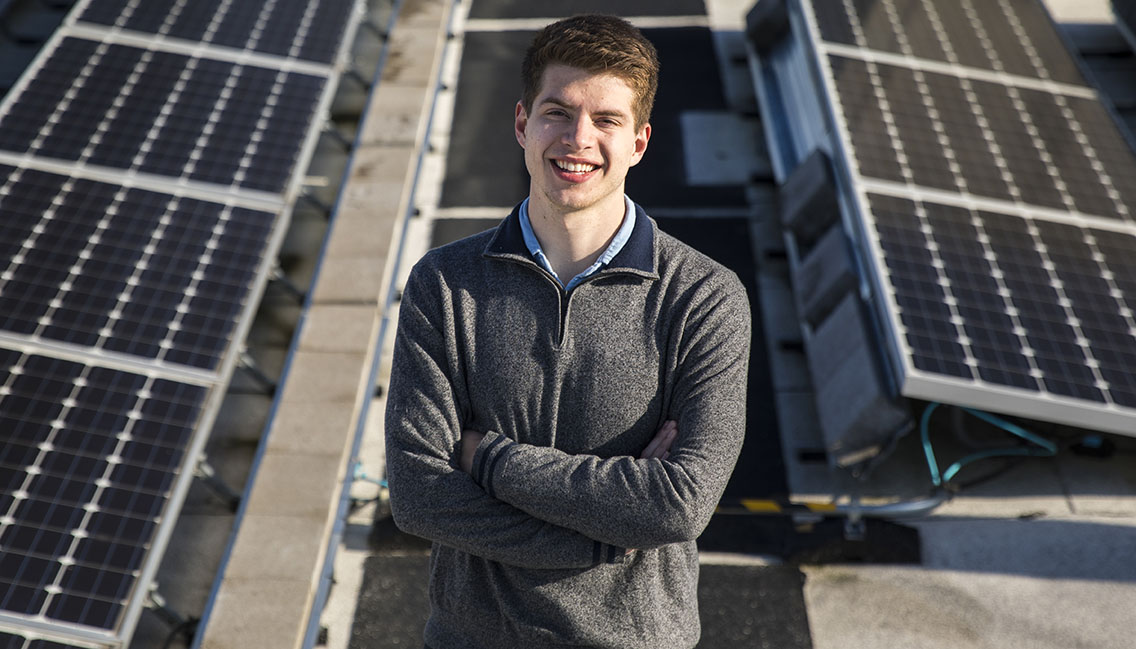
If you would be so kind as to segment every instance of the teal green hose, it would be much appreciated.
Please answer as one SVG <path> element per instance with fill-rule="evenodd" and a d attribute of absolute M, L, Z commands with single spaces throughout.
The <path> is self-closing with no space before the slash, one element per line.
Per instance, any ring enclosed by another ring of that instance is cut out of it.
<path fill-rule="evenodd" d="M 1035 446 L 1017 447 L 980 451 L 964 457 L 955 462 L 940 474 L 939 466 L 933 450 L 929 435 L 929 423 L 932 413 L 942 404 L 932 401 L 925 409 L 921 417 L 920 430 L 923 447 L 931 477 L 932 483 L 937 487 L 949 482 L 964 466 L 979 460 L 996 457 L 1013 457 L 1017 456 L 1040 457 L 1051 457 L 1057 454 L 1057 445 L 1011 422 L 985 412 L 964 407 L 959 407 L 967 413 L 1002 429 L 1033 444 Z"/>

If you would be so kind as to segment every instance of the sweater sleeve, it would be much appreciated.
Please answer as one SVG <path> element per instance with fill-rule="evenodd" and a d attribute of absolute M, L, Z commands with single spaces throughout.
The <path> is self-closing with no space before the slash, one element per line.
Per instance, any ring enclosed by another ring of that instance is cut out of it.
<path fill-rule="evenodd" d="M 414 269 L 403 295 L 394 350 L 385 421 L 387 474 L 393 519 L 402 530 L 486 559 L 526 568 L 548 569 L 585 568 L 601 563 L 622 561 L 624 551 L 553 523 L 536 518 L 485 493 L 457 466 L 455 457 L 465 413 L 460 363 L 453 344 L 446 343 L 447 308 L 436 282 L 425 281 L 419 268 Z"/>
<path fill-rule="evenodd" d="M 483 440 L 474 459 L 474 477 L 489 495 L 519 508 L 537 518 L 578 531 L 587 536 L 617 546 L 643 549 L 695 539 L 709 522 L 736 463 L 744 436 L 751 315 L 744 289 L 734 277 L 730 290 L 721 291 L 692 312 L 685 326 L 676 371 L 672 418 L 677 420 L 679 433 L 666 460 L 567 454 L 557 449 L 517 443 L 499 433 L 491 433 Z"/>

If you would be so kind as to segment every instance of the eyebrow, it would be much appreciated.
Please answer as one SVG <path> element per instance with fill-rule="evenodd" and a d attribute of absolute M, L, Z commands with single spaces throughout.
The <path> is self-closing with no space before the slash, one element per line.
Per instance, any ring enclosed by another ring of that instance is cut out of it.
<path fill-rule="evenodd" d="M 541 100 L 538 105 L 553 104 L 569 110 L 575 110 L 574 106 L 566 101 L 554 95 Z M 593 114 L 598 116 L 611 117 L 620 117 L 626 119 L 631 117 L 630 113 L 626 113 L 618 110 L 613 109 L 611 110 L 600 110 Z"/>

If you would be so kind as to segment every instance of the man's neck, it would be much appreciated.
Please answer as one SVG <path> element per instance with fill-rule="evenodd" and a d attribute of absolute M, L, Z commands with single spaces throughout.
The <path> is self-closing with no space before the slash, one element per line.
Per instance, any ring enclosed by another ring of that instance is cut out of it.
<path fill-rule="evenodd" d="M 626 211 L 626 205 L 620 193 L 617 206 L 595 206 L 591 209 L 564 213 L 556 213 L 543 209 L 531 199 L 528 207 L 530 223 L 544 253 L 558 276 L 566 282 L 591 266 L 609 246 L 622 224 Z"/>

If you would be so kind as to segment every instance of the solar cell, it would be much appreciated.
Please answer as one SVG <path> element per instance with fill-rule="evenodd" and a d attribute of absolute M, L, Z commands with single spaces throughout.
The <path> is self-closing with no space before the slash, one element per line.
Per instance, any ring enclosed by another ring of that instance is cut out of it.
<path fill-rule="evenodd" d="M 0 209 L 6 217 L 0 228 L 0 256 L 0 331 L 215 371 L 231 338 L 264 257 L 277 216 L 272 213 L 40 172 L 0 166 Z"/>
<path fill-rule="evenodd" d="M 945 74 L 925 73 L 924 80 L 929 95 L 941 122 L 943 131 L 947 133 L 951 152 L 958 165 L 958 173 L 962 175 L 961 183 L 972 193 L 997 199 L 1009 200 L 1013 198 L 1006 180 L 1005 163 L 1000 157 L 1001 151 L 989 126 L 981 106 L 971 101 L 973 87 L 966 81 Z"/>
<path fill-rule="evenodd" d="M 296 165 L 303 138 L 294 137 L 310 128 L 326 79 L 315 75 L 196 58 L 120 45 L 93 45 L 77 38 L 66 38 L 49 58 L 43 70 L 0 118 L 0 148 L 40 156 L 282 193 Z M 33 91 L 42 77 L 51 81 L 46 92 Z"/>
<path fill-rule="evenodd" d="M 856 44 L 856 39 L 846 5 L 841 3 L 835 3 L 830 7 L 818 8 L 814 10 L 814 21 L 818 28 L 820 39 L 825 42 L 852 45 Z"/>
<path fill-rule="evenodd" d="M 90 60 L 99 45 L 95 42 L 76 39 L 64 39 L 52 52 L 52 56 L 45 60 L 37 74 L 37 83 L 27 85 L 19 103 L 9 105 L 5 113 L 0 117 L 4 126 L 0 131 L 0 149 L 21 152 L 27 151 L 35 138 L 53 116 L 55 107 L 60 105 L 65 95 L 72 85 L 75 75 L 85 69 L 85 63 Z"/>
<path fill-rule="evenodd" d="M 892 27 L 892 21 L 887 12 L 894 9 L 893 3 L 873 0 L 854 0 L 852 4 L 855 11 L 855 16 L 853 20 L 853 33 L 858 32 L 863 35 L 852 42 L 865 41 L 866 48 L 890 52 L 900 52 L 900 46 L 897 33 Z"/>
<path fill-rule="evenodd" d="M 300 2 L 286 2 L 215 0 L 192 3 L 192 10 L 185 10 L 186 4 L 177 0 L 149 0 L 141 4 L 124 0 L 93 0 L 80 15 L 79 21 L 107 26 L 118 25 L 129 30 L 152 34 L 165 34 L 172 37 L 278 56 L 328 64 L 334 61 L 355 5 L 354 0 L 304 0 Z"/>
<path fill-rule="evenodd" d="M 1050 167 L 1040 153 L 1034 138 L 1035 129 L 1024 119 L 1029 114 L 1018 111 L 1015 105 L 1012 87 L 976 80 L 971 86 L 976 99 L 974 103 L 980 107 L 993 141 L 997 145 L 998 157 L 1012 180 L 1012 195 L 1032 204 L 1059 209 L 1064 209 L 1065 204 L 1060 192 L 1054 182 Z"/>
<path fill-rule="evenodd" d="M 963 6 L 985 49 L 993 51 L 992 58 L 995 70 L 1022 76 L 1036 76 L 1038 73 L 1023 46 L 1024 42 L 1015 30 L 1012 20 L 1015 16 L 1008 17 L 1000 0 L 988 1 L 963 0 Z M 1030 4 L 1018 2 L 1022 9 Z"/>
<path fill-rule="evenodd" d="M 832 55 L 829 60 L 838 96 L 841 102 L 847 130 L 860 172 L 864 176 L 900 182 L 905 179 L 898 152 L 892 142 L 897 135 L 894 125 L 886 121 L 887 113 L 879 103 L 867 64 L 858 60 Z"/>
<path fill-rule="evenodd" d="M 1133 216 L 1132 206 L 1136 204 L 1136 184 L 1129 180 L 1136 177 L 1136 159 L 1130 146 L 1129 141 L 1117 127 L 1115 122 L 1100 102 L 1082 98 L 1069 98 L 1070 109 L 1085 138 L 1103 167 L 1115 181 L 1111 183 L 1109 195 L 1125 205 L 1129 206 L 1128 215 Z"/>
<path fill-rule="evenodd" d="M 13 434 L 0 441 L 0 475 L 6 488 L 0 503 L 0 545 L 3 549 L 0 571 L 0 611 L 114 630 L 135 587 L 139 571 L 170 496 L 170 485 L 186 464 L 186 442 L 197 424 L 208 388 L 16 351 L 0 349 L 0 418 L 12 426 Z M 19 636 L 7 639 L 19 647 Z"/>
<path fill-rule="evenodd" d="M 947 61 L 953 61 L 960 65 L 985 70 L 995 70 L 993 53 L 983 38 L 983 33 L 973 25 L 973 12 L 965 2 L 936 2 L 932 11 L 928 14 L 930 19 L 941 27 L 937 32 L 937 40 L 944 45 L 944 51 L 947 56 Z"/>

